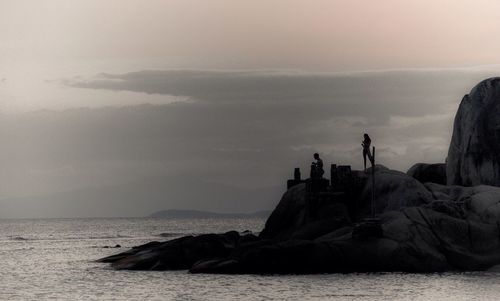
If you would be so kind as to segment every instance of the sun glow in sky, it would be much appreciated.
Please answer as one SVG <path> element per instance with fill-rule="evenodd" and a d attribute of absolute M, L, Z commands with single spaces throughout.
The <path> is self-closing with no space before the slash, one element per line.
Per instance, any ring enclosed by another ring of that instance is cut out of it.
<path fill-rule="evenodd" d="M 13 84 L 2 95 L 2 107 L 32 109 L 43 107 L 64 107 L 60 99 L 45 95 L 55 84 L 46 80 L 105 72 L 122 72 L 149 69 L 193 68 L 198 69 L 289 69 L 331 72 L 374 69 L 443 68 L 499 64 L 500 45 L 500 2 L 491 0 L 468 1 L 464 0 L 383 0 L 379 1 L 347 0 L 312 0 L 307 1 L 287 0 L 211 0 L 207 1 L 189 0 L 105 0 L 68 1 L 64 0 L 32 1 L 25 0 L 1 0 L 0 5 L 0 77 Z M 73 94 L 70 103 L 77 106 L 98 105 L 96 101 L 84 96 L 78 97 Z M 116 104 L 116 101 L 101 100 L 102 105 Z"/>

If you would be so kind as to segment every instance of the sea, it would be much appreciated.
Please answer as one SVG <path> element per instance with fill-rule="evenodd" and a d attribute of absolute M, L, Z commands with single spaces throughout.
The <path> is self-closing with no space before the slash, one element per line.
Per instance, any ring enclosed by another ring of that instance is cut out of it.
<path fill-rule="evenodd" d="M 8 219 L 0 220 L 0 300 L 301 300 L 500 300 L 500 274 L 491 272 L 425 274 L 387 273 L 320 274 L 316 275 L 226 275 L 190 274 L 186 271 L 119 271 L 111 269 L 108 264 L 95 262 L 100 258 L 124 251 L 128 248 L 154 240 L 162 241 L 189 234 L 220 233 L 232 230 L 243 231 L 248 230 L 258 233 L 264 225 L 264 220 L 256 218 L 226 219 L 101 218 L 97 219 Z M 122 248 L 109 248 L 118 245 Z"/>

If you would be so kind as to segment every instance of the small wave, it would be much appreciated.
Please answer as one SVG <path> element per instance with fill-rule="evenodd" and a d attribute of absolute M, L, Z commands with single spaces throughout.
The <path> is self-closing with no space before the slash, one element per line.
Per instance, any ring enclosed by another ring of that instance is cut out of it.
<path fill-rule="evenodd" d="M 75 238 L 70 238 L 73 239 L 109 239 L 126 238 L 134 238 L 131 236 L 121 235 L 117 234 L 119 235 L 102 236 L 95 236 Z"/>
<path fill-rule="evenodd" d="M 161 233 L 156 236 L 158 236 L 168 238 L 172 237 L 185 236 L 189 235 L 190 234 L 182 233 L 172 233 L 166 232 L 168 233 Z"/>
<path fill-rule="evenodd" d="M 111 245 L 97 246 L 91 246 L 91 248 L 107 248 L 105 249 L 112 248 L 121 248 L 123 247 L 119 244 L 115 244 L 117 245 L 112 246 L 114 245 L 109 246 Z"/>
<path fill-rule="evenodd" d="M 20 236 L 8 236 L 9 240 L 22 241 L 24 241 L 31 240 L 31 239 Z"/>
<path fill-rule="evenodd" d="M 21 236 L 13 235 L 11 236 L 7 236 L 7 240 L 14 241 L 50 241 L 73 240 L 97 240 L 114 239 L 131 238 L 135 238 L 131 236 L 119 235 L 114 235 L 92 236 L 77 236 L 63 237 L 65 236 L 55 237 L 54 236 L 46 237 L 28 238 Z"/>

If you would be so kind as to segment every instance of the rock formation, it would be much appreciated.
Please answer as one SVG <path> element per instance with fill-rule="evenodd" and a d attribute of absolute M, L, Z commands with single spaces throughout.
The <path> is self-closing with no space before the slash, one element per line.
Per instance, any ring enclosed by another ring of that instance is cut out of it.
<path fill-rule="evenodd" d="M 383 230 L 383 237 L 356 239 L 352 234 L 356 224 L 353 219 L 359 219 L 367 215 L 369 203 L 366 195 L 369 188 L 368 174 L 355 171 L 352 182 L 354 186 L 349 195 L 338 193 L 325 194 L 323 199 L 312 202 L 305 184 L 297 185 L 286 192 L 259 237 L 251 234 L 242 235 L 235 232 L 185 237 L 164 242 L 150 243 L 101 260 L 118 269 L 162 270 L 188 269 L 195 273 L 308 273 L 383 271 L 436 272 L 451 270 L 482 270 L 500 263 L 500 188 L 488 186 L 469 187 L 440 185 L 433 183 L 422 184 L 404 173 L 384 169 L 376 171 L 377 183 L 376 187 L 378 208 Z M 353 216 L 350 207 L 356 203 L 361 216 Z"/>
<path fill-rule="evenodd" d="M 445 177 L 443 164 L 416 164 L 406 174 L 379 166 L 375 167 L 375 210 L 380 219 L 381 231 L 365 231 L 363 227 L 370 224 L 360 222 L 371 215 L 372 173 L 347 169 L 341 180 L 332 181 L 332 186 L 316 191 L 312 182 L 302 181 L 290 185 L 258 236 L 233 232 L 184 237 L 164 242 L 152 242 L 100 260 L 109 263 L 117 269 L 162 270 L 188 269 L 194 273 L 310 273 L 388 271 L 429 272 L 485 270 L 500 264 L 500 186 L 500 162 L 500 79 L 489 79 L 479 84 L 463 99 L 456 117 L 452 141 L 449 151 Z M 448 186 L 443 185 L 447 176 Z"/>
<path fill-rule="evenodd" d="M 446 164 L 444 163 L 429 164 L 421 163 L 417 163 L 412 166 L 407 172 L 408 175 L 416 179 L 422 183 L 430 182 L 439 184 L 446 185 L 447 181 L 446 176 Z"/>
<path fill-rule="evenodd" d="M 463 98 L 455 118 L 453 132 L 448 154 L 447 165 L 447 181 L 448 185 L 474 186 L 482 184 L 496 186 L 500 186 L 500 78 L 491 78 L 483 81 L 473 88 L 471 92 Z"/>

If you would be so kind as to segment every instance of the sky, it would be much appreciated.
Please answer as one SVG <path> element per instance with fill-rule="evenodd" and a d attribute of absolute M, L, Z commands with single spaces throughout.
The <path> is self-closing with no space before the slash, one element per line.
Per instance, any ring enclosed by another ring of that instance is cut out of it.
<path fill-rule="evenodd" d="M 283 192 L 286 179 L 292 176 L 294 167 L 301 167 L 304 176 L 315 152 L 319 152 L 327 163 L 347 164 L 361 168 L 360 140 L 364 131 L 371 135 L 381 164 L 404 171 L 417 162 L 444 162 L 450 140 L 454 115 L 462 97 L 479 81 L 500 74 L 500 2 L 492 0 L 384 0 L 378 1 L 344 0 L 163 0 L 50 0 L 44 1 L 0 0 L 0 208 L 0 217 L 142 216 L 157 210 L 174 208 L 233 212 L 272 209 Z"/>

